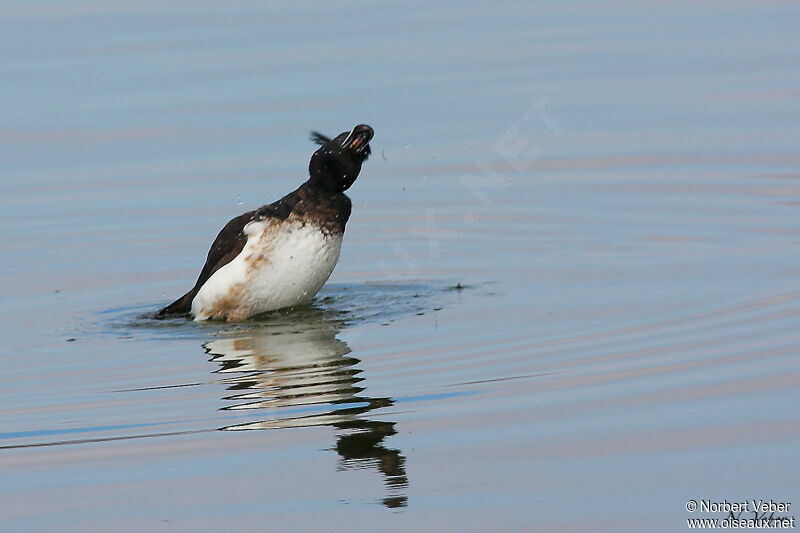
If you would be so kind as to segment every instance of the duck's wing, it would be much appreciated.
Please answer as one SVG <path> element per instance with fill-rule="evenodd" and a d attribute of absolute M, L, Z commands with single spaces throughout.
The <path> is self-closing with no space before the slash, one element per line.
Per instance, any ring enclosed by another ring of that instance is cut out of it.
<path fill-rule="evenodd" d="M 205 282 L 218 270 L 234 259 L 242 250 L 246 242 L 244 231 L 244 226 L 254 219 L 255 211 L 251 211 L 232 219 L 221 230 L 212 244 L 203 267 L 193 288 L 172 303 L 156 313 L 156 317 L 160 318 L 170 315 L 186 314 L 190 311 L 192 301 Z"/>
<path fill-rule="evenodd" d="M 257 210 L 250 211 L 232 219 L 223 227 L 212 244 L 203 267 L 193 288 L 175 301 L 157 312 L 155 318 L 162 318 L 172 315 L 184 315 L 190 312 L 192 302 L 200 289 L 216 271 L 232 261 L 243 249 L 247 240 L 244 229 L 248 222 L 270 218 L 286 219 L 299 199 L 296 191 L 271 204 L 263 206 Z"/>

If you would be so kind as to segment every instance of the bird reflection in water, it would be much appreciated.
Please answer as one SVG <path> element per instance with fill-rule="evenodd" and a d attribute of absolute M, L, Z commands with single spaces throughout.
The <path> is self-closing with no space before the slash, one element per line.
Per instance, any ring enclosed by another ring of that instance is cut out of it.
<path fill-rule="evenodd" d="M 328 425 L 338 429 L 335 449 L 340 455 L 340 469 L 375 468 L 383 474 L 387 493 L 382 501 L 385 506 L 393 508 L 406 506 L 408 481 L 405 468 L 405 458 L 398 450 L 385 447 L 383 441 L 396 433 L 394 422 L 366 419 L 365 415 L 375 409 L 393 405 L 391 398 L 375 398 L 364 395 L 362 370 L 357 367 L 361 360 L 349 355 L 351 351 L 347 343 L 335 338 L 342 326 L 319 309 L 311 308 L 290 313 L 275 313 L 267 320 L 246 328 L 220 332 L 220 337 L 203 345 L 212 361 L 220 365 L 217 373 L 230 375 L 221 380 L 233 394 L 224 398 L 229 404 L 223 409 L 239 411 L 268 409 L 270 417 L 265 420 L 232 425 L 221 429 L 231 431 Z"/>

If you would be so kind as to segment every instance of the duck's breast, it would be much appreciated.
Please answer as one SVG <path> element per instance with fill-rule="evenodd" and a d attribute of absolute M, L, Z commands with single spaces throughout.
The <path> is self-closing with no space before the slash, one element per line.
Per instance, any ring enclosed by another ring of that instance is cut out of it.
<path fill-rule="evenodd" d="M 241 253 L 229 263 L 214 273 L 198 292 L 192 303 L 192 312 L 196 320 L 214 319 L 241 320 L 260 313 L 310 302 L 329 277 L 335 267 L 341 249 L 342 233 L 329 232 L 308 221 L 266 219 L 250 222 L 244 229 L 247 241 Z"/>

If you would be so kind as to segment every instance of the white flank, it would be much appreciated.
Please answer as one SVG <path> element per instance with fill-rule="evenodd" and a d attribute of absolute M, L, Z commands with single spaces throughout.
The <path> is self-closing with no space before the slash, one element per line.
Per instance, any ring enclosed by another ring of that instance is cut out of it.
<path fill-rule="evenodd" d="M 215 272 L 201 288 L 192 302 L 191 311 L 196 320 L 217 319 L 242 320 L 260 313 L 310 302 L 327 280 L 335 267 L 341 248 L 342 234 L 328 235 L 315 226 L 294 221 L 277 222 L 269 220 L 249 222 L 244 229 L 247 240 L 242 252 L 229 263 Z"/>

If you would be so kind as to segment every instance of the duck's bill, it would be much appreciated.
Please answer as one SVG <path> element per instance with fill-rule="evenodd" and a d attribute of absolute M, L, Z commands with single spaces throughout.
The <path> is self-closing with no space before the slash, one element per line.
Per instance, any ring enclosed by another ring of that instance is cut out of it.
<path fill-rule="evenodd" d="M 369 143 L 373 137 L 374 133 L 371 127 L 363 124 L 355 126 L 342 143 L 342 148 L 358 153 L 360 153 L 367 149 Z"/>

